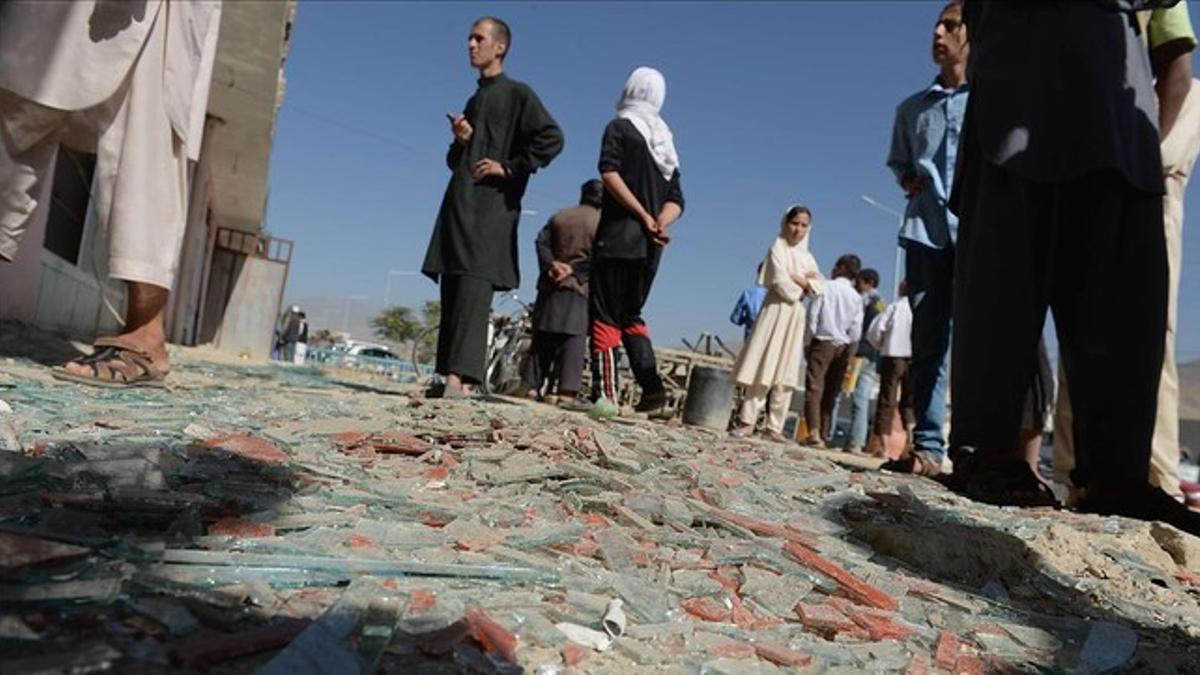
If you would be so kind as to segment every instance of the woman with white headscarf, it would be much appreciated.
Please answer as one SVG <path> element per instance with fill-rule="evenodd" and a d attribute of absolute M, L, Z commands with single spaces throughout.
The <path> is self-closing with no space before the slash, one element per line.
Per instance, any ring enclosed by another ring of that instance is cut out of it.
<path fill-rule="evenodd" d="M 666 230 L 682 213 L 684 205 L 679 176 L 679 160 L 670 128 L 660 115 L 666 93 L 664 76 L 653 68 L 639 67 L 629 76 L 617 106 L 617 116 L 605 128 L 598 167 L 605 187 L 600 223 L 593 248 L 590 306 L 593 348 L 593 386 L 598 399 L 591 412 L 594 417 L 611 417 L 620 413 L 617 404 L 620 388 L 617 372 L 617 349 L 623 344 L 642 396 L 635 410 L 652 413 L 668 403 L 642 313 L 664 246 L 671 240 Z"/>
<path fill-rule="evenodd" d="M 758 283 L 768 289 L 767 298 L 735 365 L 734 376 L 736 383 L 745 388 L 745 399 L 739 415 L 739 425 L 730 433 L 741 438 L 752 434 L 759 415 L 769 395 L 770 401 L 766 425 L 766 435 L 774 441 L 785 441 L 782 431 L 786 413 L 799 377 L 806 326 L 805 296 L 817 296 L 821 291 L 821 277 L 817 263 L 809 250 L 809 235 L 812 219 L 810 210 L 801 204 L 788 208 L 781 221 L 780 231 L 760 269 Z"/>

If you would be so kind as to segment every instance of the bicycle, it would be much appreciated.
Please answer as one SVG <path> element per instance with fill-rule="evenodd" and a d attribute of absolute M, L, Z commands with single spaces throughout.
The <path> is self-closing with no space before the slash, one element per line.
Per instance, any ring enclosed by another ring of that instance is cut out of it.
<path fill-rule="evenodd" d="M 481 384 L 485 393 L 506 395 L 518 391 L 521 385 L 521 370 L 528 356 L 532 342 L 532 306 L 520 299 L 515 292 L 502 295 L 498 305 L 510 300 L 520 305 L 516 311 L 509 313 L 499 313 L 494 308 L 489 317 L 487 348 L 484 380 Z M 421 347 L 440 329 L 438 324 L 423 329 L 413 341 L 412 362 L 419 371 Z"/>

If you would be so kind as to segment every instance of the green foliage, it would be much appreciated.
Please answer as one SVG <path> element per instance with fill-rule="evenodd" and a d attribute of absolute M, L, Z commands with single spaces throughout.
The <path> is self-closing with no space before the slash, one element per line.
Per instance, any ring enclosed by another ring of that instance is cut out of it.
<path fill-rule="evenodd" d="M 437 326 L 440 322 L 441 304 L 439 300 L 430 300 L 425 302 L 422 311 L 424 326 Z"/>
<path fill-rule="evenodd" d="M 412 309 L 407 307 L 395 306 L 384 310 L 371 319 L 370 324 L 376 336 L 382 339 L 398 343 L 406 343 L 416 337 L 421 330 L 422 326 L 420 321 L 415 315 Z"/>
<path fill-rule="evenodd" d="M 334 344 L 337 340 L 337 335 L 327 328 L 321 328 L 313 332 L 310 337 L 309 344 L 313 347 L 328 347 Z"/>

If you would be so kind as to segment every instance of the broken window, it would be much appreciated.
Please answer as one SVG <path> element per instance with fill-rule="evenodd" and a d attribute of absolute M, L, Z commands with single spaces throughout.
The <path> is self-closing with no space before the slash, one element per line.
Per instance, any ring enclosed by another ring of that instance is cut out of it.
<path fill-rule="evenodd" d="M 96 158 L 94 154 L 80 152 L 61 147 L 58 154 L 44 243 L 46 249 L 74 265 L 78 265 L 90 201 Z"/>

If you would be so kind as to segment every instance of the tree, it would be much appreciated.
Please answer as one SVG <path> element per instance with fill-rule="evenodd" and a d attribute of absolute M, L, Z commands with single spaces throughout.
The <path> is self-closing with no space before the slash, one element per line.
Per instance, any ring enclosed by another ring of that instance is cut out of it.
<path fill-rule="evenodd" d="M 439 300 L 430 300 L 425 302 L 422 308 L 424 323 L 423 331 L 420 336 L 420 343 L 416 345 L 414 351 L 416 360 L 420 363 L 428 363 L 433 361 L 436 351 L 438 333 L 436 329 L 440 323 L 441 305 Z"/>
<path fill-rule="evenodd" d="M 429 300 L 424 303 L 422 310 L 424 326 L 429 327 L 438 325 L 440 321 L 441 305 L 440 300 Z"/>
<path fill-rule="evenodd" d="M 384 310 L 372 318 L 370 322 L 375 335 L 382 339 L 402 344 L 410 341 L 416 337 L 421 329 L 421 322 L 416 318 L 412 309 L 407 307 L 395 306 Z"/>
<path fill-rule="evenodd" d="M 309 344 L 314 347 L 320 347 L 322 348 L 329 347 L 337 341 L 337 337 L 332 331 L 327 328 L 322 328 L 314 331 L 310 337 Z"/>

